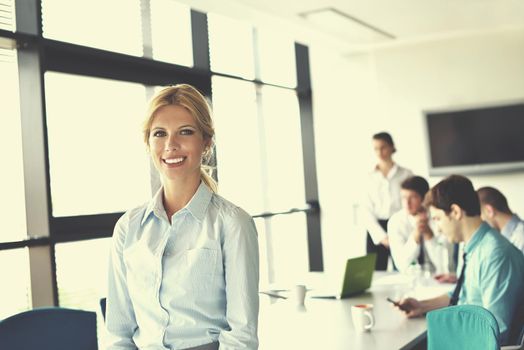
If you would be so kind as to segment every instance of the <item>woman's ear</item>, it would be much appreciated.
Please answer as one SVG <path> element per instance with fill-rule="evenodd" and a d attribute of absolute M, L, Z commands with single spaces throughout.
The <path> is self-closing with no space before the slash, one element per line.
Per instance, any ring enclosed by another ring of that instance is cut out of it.
<path fill-rule="evenodd" d="M 206 138 L 204 141 L 204 154 L 210 154 L 211 149 L 212 145 L 212 141 L 211 138 Z"/>

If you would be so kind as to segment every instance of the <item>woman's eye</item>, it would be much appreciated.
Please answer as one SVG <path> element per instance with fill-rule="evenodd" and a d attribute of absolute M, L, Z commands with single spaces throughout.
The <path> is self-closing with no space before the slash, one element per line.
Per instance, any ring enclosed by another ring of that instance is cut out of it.
<path fill-rule="evenodd" d="M 155 137 L 162 137 L 166 135 L 165 131 L 158 130 L 154 132 L 153 135 Z"/>
<path fill-rule="evenodd" d="M 180 131 L 181 135 L 191 135 L 195 132 L 191 129 L 184 129 Z"/>

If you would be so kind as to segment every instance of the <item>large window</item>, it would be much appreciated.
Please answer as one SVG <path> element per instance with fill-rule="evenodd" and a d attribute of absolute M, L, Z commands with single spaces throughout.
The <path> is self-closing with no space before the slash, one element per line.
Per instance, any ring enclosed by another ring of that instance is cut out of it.
<path fill-rule="evenodd" d="M 295 91 L 266 86 L 261 89 L 262 111 L 264 122 L 264 140 L 267 156 L 267 162 L 268 186 L 266 190 L 269 202 L 269 210 L 274 211 L 281 211 L 300 206 L 305 204 L 302 146 L 300 127 L 300 117 L 297 97 Z"/>
<path fill-rule="evenodd" d="M 259 266 L 260 270 L 259 272 L 260 276 L 259 287 L 262 289 L 267 289 L 270 285 L 274 279 L 273 275 L 273 271 L 270 270 L 270 265 L 269 260 L 273 259 L 272 258 L 271 253 L 271 244 L 268 238 L 270 233 L 266 231 L 266 226 L 267 220 L 260 218 L 255 218 L 254 220 L 258 234 L 259 250 Z"/>
<path fill-rule="evenodd" d="M 219 190 L 220 194 L 237 204 L 253 215 L 262 212 L 265 208 L 263 196 L 262 178 L 262 157 L 260 143 L 261 138 L 257 108 L 256 87 L 253 83 L 215 76 L 213 80 L 213 108 L 216 127 L 216 135 Z"/>
<path fill-rule="evenodd" d="M 14 0 L 0 0 L 0 29 L 14 31 L 15 27 L 15 22 Z"/>
<path fill-rule="evenodd" d="M 103 0 L 77 1 L 51 0 L 42 0 L 42 17 L 43 35 L 47 38 L 117 52 L 138 56 L 142 56 L 143 52 L 142 40 L 140 0 L 113 0 L 109 1 Z"/>
<path fill-rule="evenodd" d="M 22 249 L 0 250 L 0 276 L 0 280 L 3 281 L 2 286 L 2 298 L 0 298 L 0 320 L 11 315 L 27 310 L 31 308 L 31 293 L 29 273 L 29 261 L 27 248 L 20 248 Z"/>
<path fill-rule="evenodd" d="M 307 49 L 277 31 L 254 28 L 250 23 L 213 14 L 204 14 L 171 0 L 94 0 L 87 3 L 61 0 L 41 0 L 41 7 L 28 7 L 18 16 L 20 33 L 16 31 L 13 0 L 0 0 L 0 86 L 2 93 L 0 112 L 5 132 L 0 141 L 0 155 L 3 160 L 0 211 L 8 216 L 0 232 L 0 266 L 14 267 L 0 270 L 0 279 L 6 282 L 4 303 L 0 303 L 0 318 L 34 307 L 52 304 L 95 311 L 99 313 L 99 299 L 105 296 L 108 252 L 114 224 L 124 211 L 144 203 L 158 184 L 158 178 L 151 166 L 141 132 L 148 98 L 160 86 L 181 83 L 194 84 L 212 103 L 216 129 L 216 156 L 219 193 L 252 214 L 259 234 L 261 287 L 277 281 L 293 281 L 308 270 L 309 239 L 312 228 L 310 223 L 315 206 L 306 205 L 317 200 L 306 192 L 310 172 L 304 170 L 304 156 L 314 160 L 314 152 L 304 155 L 303 102 L 311 102 L 310 86 L 296 83 L 310 80 L 297 77 L 297 47 L 307 54 Z"/>
<path fill-rule="evenodd" d="M 254 215 L 266 211 L 283 211 L 291 208 L 303 206 L 305 202 L 303 172 L 302 145 L 300 131 L 300 118 L 296 93 L 286 89 L 267 87 L 257 88 L 255 84 L 228 78 L 213 77 L 213 105 L 216 124 L 217 141 L 218 174 L 221 193 L 237 203 Z"/>
<path fill-rule="evenodd" d="M 297 81 L 296 77 L 295 56 L 293 40 L 285 35 L 285 34 L 269 28 L 263 28 L 258 31 L 258 48 L 260 67 L 260 77 L 263 82 L 290 87 L 295 87 Z"/>
<path fill-rule="evenodd" d="M 272 218 L 270 222 L 271 231 L 272 259 L 272 266 L 274 266 L 274 277 L 272 282 L 276 282 L 286 284 L 299 284 L 304 281 L 305 275 L 308 271 L 307 242 L 307 231 L 305 213 L 295 213 L 287 215 L 279 215 Z"/>
<path fill-rule="evenodd" d="M 107 286 L 107 265 L 109 257 L 110 238 L 56 244 L 55 248 L 57 279 L 59 302 L 61 306 L 77 308 L 83 308 L 97 311 L 99 298 L 104 297 Z"/>
<path fill-rule="evenodd" d="M 2 91 L 2 102 L 0 102 L 0 114 L 2 118 L 2 126 L 3 134 L 0 138 L 0 159 L 2 159 L 2 179 L 0 183 L 0 192 L 2 196 L 0 203 L 0 211 L 3 217 L 8 218 L 2 222 L 2 227 L 0 231 L 0 242 L 18 241 L 23 239 L 27 236 L 23 161 L 18 85 L 18 75 L 15 50 L 0 49 L 0 91 Z"/>
<path fill-rule="evenodd" d="M 190 11 L 189 7 L 171 0 L 150 0 L 151 8 L 151 25 L 152 39 L 153 59 L 188 66 L 193 66 L 193 54 L 191 38 L 191 28 Z"/>
<path fill-rule="evenodd" d="M 211 67 L 212 71 L 233 75 L 249 79 L 253 79 L 255 75 L 253 44 L 253 27 L 246 23 L 215 14 L 208 14 L 210 57 Z M 235 43 L 233 47 L 230 43 Z"/>
<path fill-rule="evenodd" d="M 147 155 L 141 132 L 141 126 L 145 113 L 146 96 L 144 86 L 138 84 L 49 72 L 45 76 L 46 102 L 52 203 L 54 217 L 75 215 L 120 212 L 144 202 L 150 195 Z"/>
<path fill-rule="evenodd" d="M 304 206 L 305 200 L 303 172 L 302 146 L 300 130 L 300 117 L 297 97 L 295 91 L 273 87 L 259 87 L 252 83 L 229 78 L 213 77 L 213 103 L 216 126 L 219 193 L 244 208 L 253 215 L 264 213 L 281 212 L 294 208 Z M 307 249 L 307 228 L 304 214 L 293 214 L 266 218 L 266 223 L 257 225 L 259 232 L 259 241 L 265 250 L 261 256 L 264 275 L 260 284 L 279 282 L 285 283 L 293 281 L 300 271 L 301 276 L 308 268 Z M 289 252 L 293 252 L 292 264 L 290 263 Z"/>
<path fill-rule="evenodd" d="M 271 31 L 254 32 L 252 28 L 241 22 L 227 20 L 220 16 L 211 15 L 210 20 L 210 50 L 212 71 L 250 78 L 256 71 L 260 74 L 258 78 L 264 82 L 281 85 L 281 87 L 271 86 L 261 83 L 217 76 L 212 77 L 213 105 L 216 127 L 217 159 L 219 192 L 254 215 L 265 217 L 264 222 L 260 221 L 257 226 L 265 252 L 260 257 L 265 262 L 262 282 L 292 282 L 298 273 L 303 274 L 308 268 L 307 226 L 305 214 L 281 215 L 272 218 L 272 213 L 281 213 L 306 206 L 300 111 L 297 92 L 287 87 L 297 86 L 294 48 L 292 42 Z M 226 35 L 239 41 L 235 54 L 229 54 Z M 253 49 L 260 52 L 260 59 L 253 59 Z M 289 252 L 294 252 L 293 264 L 289 264 Z M 235 64 L 237 59 L 244 63 L 240 66 Z"/>
<path fill-rule="evenodd" d="M 102 335 L 104 334 L 104 325 L 99 302 L 101 298 L 106 297 L 107 281 L 107 266 L 109 259 L 110 238 L 74 242 L 59 244 L 55 245 L 56 266 L 56 270 L 59 304 L 62 307 L 87 310 L 97 312 L 97 316 L 99 343 L 103 343 Z"/>

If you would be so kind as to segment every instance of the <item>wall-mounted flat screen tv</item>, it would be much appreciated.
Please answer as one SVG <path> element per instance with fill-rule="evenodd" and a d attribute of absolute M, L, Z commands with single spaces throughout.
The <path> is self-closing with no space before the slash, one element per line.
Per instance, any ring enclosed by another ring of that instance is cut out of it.
<path fill-rule="evenodd" d="M 484 174 L 515 171 L 524 169 L 524 102 L 504 105 L 424 112 L 427 130 L 430 167 L 429 175 L 470 174 Z"/>

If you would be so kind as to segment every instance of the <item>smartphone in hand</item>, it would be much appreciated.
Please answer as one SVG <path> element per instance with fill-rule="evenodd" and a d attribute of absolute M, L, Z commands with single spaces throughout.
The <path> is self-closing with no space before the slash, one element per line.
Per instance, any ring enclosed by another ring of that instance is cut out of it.
<path fill-rule="evenodd" d="M 386 300 L 391 303 L 397 307 L 401 310 L 404 311 L 408 311 L 405 308 L 400 305 L 398 301 L 395 301 L 388 297 L 387 296 Z"/>
<path fill-rule="evenodd" d="M 398 302 L 391 299 L 392 298 L 387 297 L 386 300 L 398 307 L 399 305 L 399 303 Z"/>

